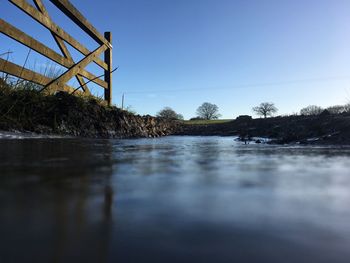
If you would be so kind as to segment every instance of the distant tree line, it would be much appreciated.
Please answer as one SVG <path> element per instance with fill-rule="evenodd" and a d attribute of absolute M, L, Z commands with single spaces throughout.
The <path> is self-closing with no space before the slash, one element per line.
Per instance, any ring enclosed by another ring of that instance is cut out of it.
<path fill-rule="evenodd" d="M 311 116 L 319 115 L 324 112 L 328 113 L 329 114 L 336 114 L 349 113 L 350 111 L 350 102 L 349 104 L 343 105 L 337 105 L 326 108 L 323 108 L 319 106 L 315 105 L 310 105 L 300 110 L 300 115 Z"/>
<path fill-rule="evenodd" d="M 197 108 L 196 115 L 197 113 L 197 117 L 191 119 L 206 120 L 210 120 L 217 119 L 222 115 L 219 113 L 219 109 L 217 105 L 207 102 L 205 102 Z M 166 107 L 157 113 L 157 117 L 159 117 L 174 120 L 182 120 L 184 119 L 182 115 L 178 113 L 171 108 L 170 107 Z"/>
<path fill-rule="evenodd" d="M 321 114 L 324 112 L 327 114 L 337 114 L 350 113 L 350 103 L 344 105 L 337 105 L 326 108 L 321 107 L 316 105 L 310 105 L 301 109 L 299 113 L 296 113 L 296 115 L 309 116 L 316 116 Z M 196 117 L 191 118 L 190 120 L 214 120 L 220 118 L 219 107 L 215 104 L 205 102 L 197 108 L 196 113 Z M 261 117 L 265 118 L 274 116 L 278 111 L 278 109 L 273 102 L 263 102 L 258 105 L 252 108 L 252 112 Z M 183 120 L 184 116 L 178 113 L 170 107 L 166 107 L 157 113 L 158 117 L 175 120 Z"/>

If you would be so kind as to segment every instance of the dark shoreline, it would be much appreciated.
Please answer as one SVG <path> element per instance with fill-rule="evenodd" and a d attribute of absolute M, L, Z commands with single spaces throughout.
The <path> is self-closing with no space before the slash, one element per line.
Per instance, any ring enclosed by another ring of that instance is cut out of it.
<path fill-rule="evenodd" d="M 350 145 L 350 114 L 347 114 L 311 116 L 294 116 L 253 119 L 237 119 L 226 123 L 210 124 L 184 124 L 176 131 L 174 135 L 209 136 L 236 136 L 240 137 L 242 141 L 250 141 L 254 137 L 268 138 L 272 140 L 267 143 L 274 144 L 291 144 L 314 145 Z"/>

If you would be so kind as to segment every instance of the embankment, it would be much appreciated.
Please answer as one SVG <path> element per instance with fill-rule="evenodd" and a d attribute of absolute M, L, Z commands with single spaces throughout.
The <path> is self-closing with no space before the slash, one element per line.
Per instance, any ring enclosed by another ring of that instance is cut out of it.
<path fill-rule="evenodd" d="M 104 106 L 99 101 L 92 97 L 88 98 L 74 96 L 63 92 L 59 92 L 54 95 L 44 96 L 36 91 L 20 90 L 16 90 L 5 88 L 0 89 L 0 130 L 7 131 L 12 131 L 33 132 L 41 134 L 54 134 L 86 137 L 115 138 L 127 138 L 156 137 L 168 135 L 174 133 L 178 123 L 149 116 L 143 116 L 135 115 L 117 108 Z"/>
<path fill-rule="evenodd" d="M 283 144 L 290 143 L 313 144 L 327 144 L 350 145 L 350 113 L 334 115 L 327 114 L 316 116 L 297 116 L 279 117 L 263 119 L 253 119 L 245 118 L 223 123 L 202 125 L 190 124 L 183 124 L 180 129 L 175 133 L 178 135 L 207 136 L 240 136 L 241 138 L 262 137 L 272 138 L 272 143 L 278 143 Z"/>

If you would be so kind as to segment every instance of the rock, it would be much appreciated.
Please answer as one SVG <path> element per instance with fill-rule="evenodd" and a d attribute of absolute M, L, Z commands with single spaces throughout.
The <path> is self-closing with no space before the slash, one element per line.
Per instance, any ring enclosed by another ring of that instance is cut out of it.
<path fill-rule="evenodd" d="M 241 115 L 237 117 L 236 120 L 237 121 L 245 122 L 248 121 L 252 120 L 252 116 L 246 115 Z"/>

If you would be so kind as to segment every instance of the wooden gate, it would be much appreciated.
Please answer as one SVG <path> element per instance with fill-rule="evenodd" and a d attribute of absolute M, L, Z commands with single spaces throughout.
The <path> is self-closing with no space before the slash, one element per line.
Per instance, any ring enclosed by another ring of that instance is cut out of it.
<path fill-rule="evenodd" d="M 0 71 L 31 82 L 41 85 L 45 89 L 61 90 L 73 93 L 78 89 L 71 88 L 67 83 L 71 78 L 76 77 L 81 89 L 84 93 L 89 94 L 88 82 L 92 82 L 98 85 L 104 89 L 104 98 L 110 106 L 112 99 L 112 36 L 111 32 L 105 32 L 104 36 L 98 32 L 80 12 L 67 0 L 50 0 L 52 3 L 84 31 L 95 41 L 99 44 L 99 47 L 91 51 L 66 32 L 52 21 L 46 8 L 41 0 L 34 0 L 35 7 L 30 4 L 25 0 L 8 0 L 13 4 L 50 31 L 62 54 L 56 52 L 37 40 L 0 18 L 0 32 L 24 45 L 64 67 L 67 70 L 57 78 L 52 79 L 37 72 L 30 70 L 6 60 L 0 58 Z M 85 69 L 92 61 L 104 70 L 104 80 L 100 79 L 101 76 L 96 76 Z M 77 62 L 74 61 L 66 45 L 67 43 L 84 55 L 84 58 Z M 104 53 L 104 60 L 99 58 L 102 53 Z M 88 80 L 86 83 L 84 78 Z"/>

